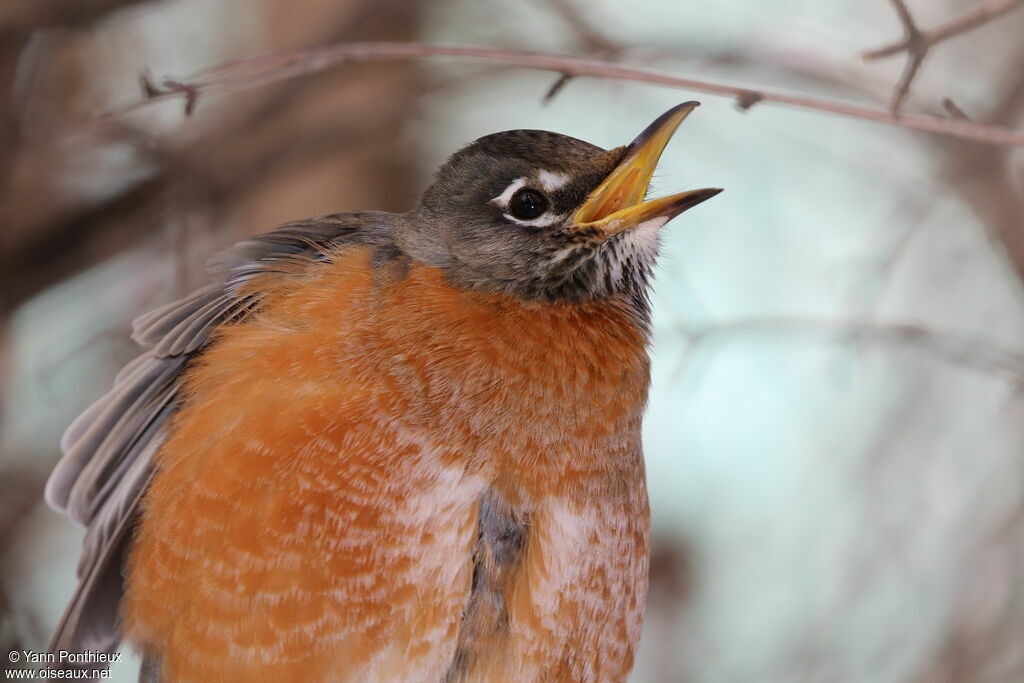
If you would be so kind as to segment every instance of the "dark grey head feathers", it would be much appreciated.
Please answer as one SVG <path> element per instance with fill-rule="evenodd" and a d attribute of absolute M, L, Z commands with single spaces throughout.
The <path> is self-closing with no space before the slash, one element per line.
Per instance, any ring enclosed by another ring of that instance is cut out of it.
<path fill-rule="evenodd" d="M 540 130 L 514 130 L 485 136 L 454 154 L 438 172 L 436 181 L 425 193 L 418 207 L 406 215 L 395 236 L 400 248 L 411 258 L 442 268 L 454 285 L 475 289 L 506 292 L 521 297 L 542 301 L 584 302 L 620 294 L 642 297 L 657 250 L 657 229 L 639 229 L 607 238 L 573 224 L 573 216 L 589 195 L 625 157 L 627 147 L 607 150 L 575 138 Z"/>

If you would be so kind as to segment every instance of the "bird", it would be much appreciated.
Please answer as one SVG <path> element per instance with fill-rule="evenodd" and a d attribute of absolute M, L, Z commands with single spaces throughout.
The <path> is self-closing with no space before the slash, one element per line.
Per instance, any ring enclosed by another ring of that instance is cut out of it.
<path fill-rule="evenodd" d="M 50 650 L 114 652 L 125 639 L 141 657 L 141 681 L 622 681 L 633 666 L 646 601 L 650 518 L 640 431 L 650 381 L 651 289 L 661 230 L 671 219 L 722 191 L 711 187 L 647 199 L 651 178 L 667 143 L 698 102 L 685 102 L 660 115 L 632 143 L 610 149 L 546 130 L 512 130 L 484 136 L 451 155 L 414 207 L 404 213 L 357 211 L 290 223 L 210 257 L 210 285 L 133 320 L 133 337 L 143 351 L 116 376 L 112 389 L 72 423 L 60 441 L 63 455 L 46 483 L 46 501 L 86 528 L 75 591 L 54 635 Z"/>

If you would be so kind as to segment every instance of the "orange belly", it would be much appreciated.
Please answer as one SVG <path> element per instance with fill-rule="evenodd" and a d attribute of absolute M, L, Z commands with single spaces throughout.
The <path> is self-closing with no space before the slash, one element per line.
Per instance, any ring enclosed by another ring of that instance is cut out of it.
<path fill-rule="evenodd" d="M 477 680 L 619 680 L 630 667 L 646 589 L 647 515 L 638 429 L 648 380 L 643 334 L 627 313 L 612 306 L 563 306 L 523 303 L 503 296 L 461 292 L 446 285 L 434 268 L 414 267 L 399 280 L 373 269 L 367 252 L 349 249 L 302 278 L 280 283 L 253 320 L 225 328 L 188 373 L 184 405 L 171 424 L 129 560 L 124 616 L 127 637 L 159 658 L 166 680 L 442 680 L 451 665 L 471 587 L 480 498 L 495 489 L 530 521 L 523 561 L 505 587 L 507 626 L 480 642 L 469 678 Z"/>

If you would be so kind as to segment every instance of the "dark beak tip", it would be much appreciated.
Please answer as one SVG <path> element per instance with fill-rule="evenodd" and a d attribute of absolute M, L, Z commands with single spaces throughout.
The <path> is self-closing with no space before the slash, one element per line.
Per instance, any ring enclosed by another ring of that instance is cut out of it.
<path fill-rule="evenodd" d="M 692 100 L 690 101 L 686 101 L 672 107 L 661 115 L 658 119 L 658 121 L 665 121 L 673 117 L 679 113 L 684 111 L 686 115 L 702 105 L 699 101 Z"/>
<path fill-rule="evenodd" d="M 724 188 L 708 188 L 706 189 L 697 191 L 694 197 L 697 204 L 708 200 L 716 196 L 724 191 Z"/>
<path fill-rule="evenodd" d="M 698 205 L 710 199 L 724 191 L 724 188 L 706 188 L 708 189 L 697 190 L 688 195 L 687 200 L 678 207 L 678 212 L 681 213 Z"/>
<path fill-rule="evenodd" d="M 657 133 L 665 127 L 669 121 L 673 119 L 679 112 L 684 111 L 688 114 L 692 110 L 700 106 L 700 102 L 696 101 L 686 101 L 671 108 L 659 116 L 640 133 L 626 148 L 630 151 L 642 147 Z M 675 124 L 679 125 L 680 121 Z"/>

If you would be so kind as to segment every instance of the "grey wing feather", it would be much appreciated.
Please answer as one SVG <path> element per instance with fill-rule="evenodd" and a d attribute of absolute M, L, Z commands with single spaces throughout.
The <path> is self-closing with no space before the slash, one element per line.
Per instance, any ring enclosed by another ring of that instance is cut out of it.
<path fill-rule="evenodd" d="M 295 263 L 316 261 L 337 246 L 352 242 L 380 246 L 387 243 L 387 214 L 366 212 L 336 215 L 290 224 L 261 236 L 246 240 L 211 258 L 207 266 L 215 282 L 182 299 L 138 317 L 133 323 L 133 339 L 148 350 L 119 371 L 112 389 L 75 420 L 61 439 L 62 458 L 48 480 L 45 495 L 49 505 L 87 527 L 78 573 L 79 584 L 52 639 L 51 650 L 81 651 L 87 649 L 114 651 L 120 640 L 118 611 L 123 591 L 122 569 L 140 501 L 153 474 L 152 459 L 164 439 L 167 420 L 180 405 L 179 384 L 184 368 L 208 344 L 217 325 L 248 316 L 259 304 L 259 295 L 239 288 L 257 276 L 275 273 L 295 273 Z"/>
<path fill-rule="evenodd" d="M 61 461 L 47 483 L 46 494 L 48 503 L 59 510 L 66 511 L 73 520 L 84 525 L 88 525 L 105 499 L 97 493 L 110 484 L 110 475 L 151 425 L 153 420 L 174 394 L 174 381 L 187 359 L 183 357 L 160 358 L 150 352 L 143 355 L 140 363 L 95 404 L 103 408 L 92 415 L 87 425 L 72 424 L 78 434 L 76 440 L 62 439 L 68 446 Z"/>
<path fill-rule="evenodd" d="M 132 339 L 142 345 L 153 346 L 160 342 L 167 334 L 183 321 L 188 320 L 192 312 L 208 303 L 220 299 L 223 293 L 223 287 L 219 282 L 202 288 L 179 300 L 160 307 L 139 316 L 132 323 L 133 332 Z"/>

